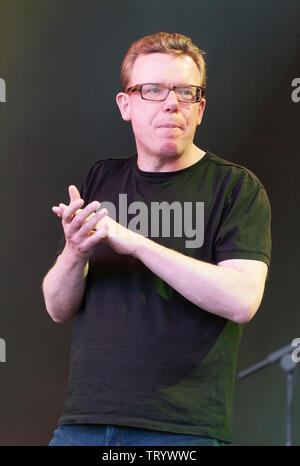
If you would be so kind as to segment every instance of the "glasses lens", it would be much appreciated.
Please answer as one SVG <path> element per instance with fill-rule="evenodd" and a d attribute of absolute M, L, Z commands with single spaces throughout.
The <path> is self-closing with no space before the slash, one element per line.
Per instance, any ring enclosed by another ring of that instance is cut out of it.
<path fill-rule="evenodd" d="M 169 92 L 169 88 L 156 84 L 145 84 L 141 86 L 142 97 L 147 100 L 164 100 L 167 96 Z M 201 96 L 201 89 L 193 86 L 188 86 L 184 87 L 175 87 L 176 94 L 179 101 L 188 102 L 196 102 L 200 100 Z"/>
<path fill-rule="evenodd" d="M 194 87 L 177 87 L 176 89 L 176 93 L 179 100 L 187 102 L 195 102 L 197 99 L 199 95 L 198 88 Z"/>
<path fill-rule="evenodd" d="M 149 100 L 161 100 L 165 98 L 167 94 L 168 90 L 168 89 L 156 84 L 147 84 L 142 86 L 142 97 Z"/>

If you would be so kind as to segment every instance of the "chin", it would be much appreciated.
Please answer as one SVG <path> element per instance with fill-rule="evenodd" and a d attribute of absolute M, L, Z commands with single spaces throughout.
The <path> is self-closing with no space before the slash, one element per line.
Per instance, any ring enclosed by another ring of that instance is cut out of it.
<path fill-rule="evenodd" d="M 163 154 L 167 156 L 174 156 L 179 155 L 180 151 L 177 143 L 167 142 L 160 146 L 159 153 Z"/>

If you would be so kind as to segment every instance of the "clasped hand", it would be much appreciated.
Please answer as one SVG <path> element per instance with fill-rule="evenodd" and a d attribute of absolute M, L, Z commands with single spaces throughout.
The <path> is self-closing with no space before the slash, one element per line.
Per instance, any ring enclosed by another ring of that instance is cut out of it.
<path fill-rule="evenodd" d="M 121 225 L 108 216 L 108 212 L 106 208 L 99 210 L 101 203 L 97 201 L 93 201 L 83 208 L 84 202 L 76 186 L 72 185 L 69 188 L 70 201 L 68 206 L 62 203 L 57 206 L 52 207 L 52 211 L 58 216 L 62 218 L 62 225 L 68 249 L 77 257 L 88 259 L 92 253 L 93 249 L 97 243 L 104 242 L 108 244 L 117 252 L 123 254 L 134 254 L 135 249 L 137 242 L 141 235 L 130 230 Z"/>

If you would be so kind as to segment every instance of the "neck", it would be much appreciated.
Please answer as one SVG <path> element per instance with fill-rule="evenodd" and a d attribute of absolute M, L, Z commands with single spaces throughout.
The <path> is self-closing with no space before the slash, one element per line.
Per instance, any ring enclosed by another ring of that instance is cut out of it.
<path fill-rule="evenodd" d="M 138 151 L 138 161 L 137 159 L 138 166 L 142 171 L 157 172 L 165 172 L 181 170 L 190 166 L 197 162 L 205 156 L 205 152 L 196 146 L 197 145 L 192 144 L 191 149 L 183 154 L 177 154 L 173 156 L 164 155 L 156 154 L 145 154 Z"/>

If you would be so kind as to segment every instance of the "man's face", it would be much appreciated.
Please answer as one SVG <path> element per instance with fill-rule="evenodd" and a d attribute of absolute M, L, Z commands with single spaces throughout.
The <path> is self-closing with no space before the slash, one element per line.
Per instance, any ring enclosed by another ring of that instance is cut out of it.
<path fill-rule="evenodd" d="M 131 121 L 133 130 L 135 136 L 138 153 L 144 156 L 149 155 L 174 156 L 183 154 L 191 148 L 197 125 L 200 125 L 205 105 L 204 98 L 198 103 L 192 103 L 178 102 L 175 92 L 171 91 L 165 101 L 151 101 L 142 99 L 138 91 L 130 95 L 121 93 L 116 97 L 123 119 Z M 185 55 L 176 57 L 168 54 L 154 53 L 146 55 L 140 55 L 136 60 L 133 66 L 128 87 L 138 84 L 151 83 L 160 83 L 167 86 L 200 85 L 200 72 L 191 57 Z M 168 124 L 176 125 L 176 128 L 166 128 Z"/>

